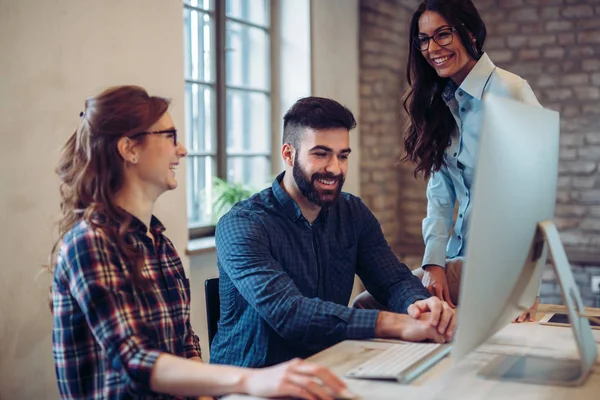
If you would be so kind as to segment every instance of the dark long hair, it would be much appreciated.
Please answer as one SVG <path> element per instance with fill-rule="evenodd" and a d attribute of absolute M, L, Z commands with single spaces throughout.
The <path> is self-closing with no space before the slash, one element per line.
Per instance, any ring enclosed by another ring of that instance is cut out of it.
<path fill-rule="evenodd" d="M 407 79 L 409 87 L 405 95 L 403 105 L 410 119 L 404 135 L 405 155 L 403 159 L 416 164 L 414 174 L 423 173 L 424 177 L 428 178 L 432 172 L 438 171 L 443 163 L 443 154 L 455 126 L 455 122 L 451 113 L 441 96 L 449 78 L 441 78 L 423 56 L 419 50 L 414 47 L 414 40 L 419 34 L 419 20 L 424 11 L 433 11 L 439 13 L 449 24 L 455 28 L 467 52 L 477 61 L 483 53 L 482 48 L 486 38 L 486 28 L 479 14 L 471 0 L 424 0 L 413 15 L 410 23 L 409 52 L 407 67 Z M 470 33 L 476 38 L 475 42 L 471 41 Z"/>
<path fill-rule="evenodd" d="M 88 99 L 78 127 L 68 140 L 62 151 L 56 171 L 60 179 L 61 217 L 58 223 L 59 237 L 52 249 L 48 269 L 54 271 L 58 249 L 66 233 L 81 221 L 86 221 L 92 228 L 102 230 L 115 245 L 124 258 L 130 261 L 127 266 L 134 282 L 143 287 L 145 283 L 141 271 L 142 256 L 126 238 L 133 218 L 114 203 L 115 195 L 124 185 L 124 160 L 118 150 L 117 143 L 119 139 L 147 129 L 159 120 L 169 107 L 169 100 L 161 97 L 151 97 L 143 88 L 135 86 L 120 86 L 107 89 L 97 96 Z M 144 137 L 133 139 L 143 141 Z"/>

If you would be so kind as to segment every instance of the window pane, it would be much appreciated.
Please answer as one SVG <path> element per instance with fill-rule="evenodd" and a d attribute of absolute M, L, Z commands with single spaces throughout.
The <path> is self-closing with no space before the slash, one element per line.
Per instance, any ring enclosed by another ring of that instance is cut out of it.
<path fill-rule="evenodd" d="M 214 8 L 214 0 L 184 0 L 186 4 L 207 10 L 213 10 Z"/>
<path fill-rule="evenodd" d="M 188 210 L 188 224 L 191 226 L 207 226 L 212 224 L 213 177 L 216 173 L 214 157 L 203 157 L 189 156 L 187 160 L 187 191 L 188 199 L 187 204 Z"/>
<path fill-rule="evenodd" d="M 212 82 L 214 78 L 214 32 L 212 19 L 208 14 L 184 8 L 184 52 L 185 78 L 195 80 L 206 82 Z"/>
<path fill-rule="evenodd" d="M 185 98 L 186 142 L 186 146 L 189 152 L 206 152 L 214 154 L 216 150 L 215 125 L 215 105 L 214 90 L 209 86 L 190 83 L 186 83 Z"/>
<path fill-rule="evenodd" d="M 269 26 L 269 0 L 226 0 L 226 16 L 242 20 L 262 26 Z"/>
<path fill-rule="evenodd" d="M 259 156 L 257 157 L 228 157 L 227 166 L 227 180 L 230 182 L 241 183 L 253 191 L 259 191 L 270 185 L 272 180 L 270 168 L 270 157 Z"/>
<path fill-rule="evenodd" d="M 269 68 L 269 36 L 263 29 L 243 25 L 229 20 L 226 24 L 226 85 L 263 90 L 269 90 L 270 85 L 269 78 L 270 73 Z"/>
<path fill-rule="evenodd" d="M 263 93 L 257 93 L 228 89 L 227 92 L 227 153 L 256 152 L 270 154 L 271 150 L 270 109 L 270 101 L 268 96 Z"/>

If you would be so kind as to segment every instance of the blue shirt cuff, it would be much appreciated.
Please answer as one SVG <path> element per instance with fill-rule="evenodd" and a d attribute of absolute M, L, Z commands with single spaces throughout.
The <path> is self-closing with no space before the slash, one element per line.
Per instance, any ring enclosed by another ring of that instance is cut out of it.
<path fill-rule="evenodd" d="M 348 321 L 347 330 L 347 339 L 360 339 L 375 338 L 375 331 L 376 323 L 380 310 L 356 309 L 352 309 L 352 312 Z"/>
<path fill-rule="evenodd" d="M 422 267 L 426 265 L 438 265 L 445 268 L 446 254 L 446 245 L 447 243 L 443 240 L 430 240 L 426 245 L 422 265 Z"/>

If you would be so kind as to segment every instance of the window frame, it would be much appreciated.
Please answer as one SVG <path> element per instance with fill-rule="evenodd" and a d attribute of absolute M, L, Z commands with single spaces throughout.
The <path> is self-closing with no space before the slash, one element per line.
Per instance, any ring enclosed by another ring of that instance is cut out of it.
<path fill-rule="evenodd" d="M 215 147 L 214 156 L 208 152 L 199 152 L 191 156 L 207 156 L 214 157 L 214 163 L 216 172 L 215 176 L 227 182 L 227 163 L 229 157 L 265 157 L 269 164 L 269 169 L 273 174 L 274 166 L 274 150 L 273 141 L 278 132 L 273 126 L 273 117 L 276 111 L 276 102 L 274 96 L 274 80 L 276 75 L 273 70 L 274 66 L 274 45 L 276 41 L 274 37 L 275 28 L 273 21 L 274 0 L 265 0 L 267 4 L 268 25 L 264 26 L 238 18 L 226 16 L 226 0 L 211 0 L 213 10 L 209 10 L 183 2 L 183 10 L 193 10 L 203 13 L 208 14 L 212 21 L 214 31 L 213 44 L 215 50 L 212 61 L 214 65 L 214 83 L 191 79 L 184 75 L 184 84 L 198 84 L 212 87 L 214 91 L 214 121 Z M 228 21 L 265 31 L 268 36 L 267 48 L 268 56 L 267 61 L 269 90 L 240 87 L 235 85 L 227 85 L 226 66 L 227 49 L 226 44 L 226 26 Z M 255 93 L 261 93 L 267 96 L 269 103 L 267 119 L 269 123 L 269 136 L 267 140 L 271 145 L 265 154 L 250 151 L 244 152 L 227 153 L 227 89 Z M 187 219 L 189 240 L 215 236 L 215 225 L 201 225 L 191 224 Z M 191 133 L 186 131 L 186 138 Z"/>

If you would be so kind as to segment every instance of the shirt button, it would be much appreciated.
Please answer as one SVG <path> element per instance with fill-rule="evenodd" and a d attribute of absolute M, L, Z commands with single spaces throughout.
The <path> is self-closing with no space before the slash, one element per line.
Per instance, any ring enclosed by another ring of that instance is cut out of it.
<path fill-rule="evenodd" d="M 459 234 L 458 239 L 461 240 L 461 236 Z"/>
<path fill-rule="evenodd" d="M 461 112 L 465 112 L 467 110 L 463 107 L 459 110 L 461 110 Z"/>
<path fill-rule="evenodd" d="M 455 158 L 457 155 L 456 151 L 453 155 Z"/>
<path fill-rule="evenodd" d="M 464 216 L 461 214 L 459 214 L 459 218 L 462 218 Z"/>
<path fill-rule="evenodd" d="M 463 92 L 461 91 L 459 91 L 458 94 L 459 96 L 463 96 Z"/>

